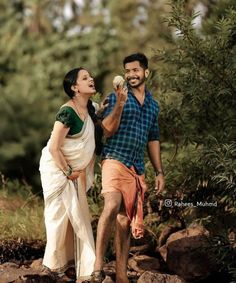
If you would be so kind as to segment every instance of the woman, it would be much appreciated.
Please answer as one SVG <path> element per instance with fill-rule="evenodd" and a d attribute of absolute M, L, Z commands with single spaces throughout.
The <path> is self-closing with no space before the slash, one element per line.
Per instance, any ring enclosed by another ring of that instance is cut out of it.
<path fill-rule="evenodd" d="M 82 68 L 78 68 L 72 70 L 66 74 L 63 84 L 65 92 L 70 98 L 60 109 L 56 116 L 56 119 L 51 136 L 46 146 L 42 151 L 42 155 L 40 161 L 40 169 L 45 205 L 45 222 L 47 238 L 47 242 L 43 261 L 43 265 L 60 276 L 64 276 L 64 272 L 75 264 L 77 278 L 84 279 L 91 274 L 93 267 L 95 258 L 94 243 L 86 195 L 86 191 L 91 187 L 93 180 L 93 173 L 95 142 L 94 137 L 94 125 L 90 115 L 96 118 L 93 111 L 93 107 L 89 98 L 96 92 L 93 79 L 88 72 L 88 71 Z"/>

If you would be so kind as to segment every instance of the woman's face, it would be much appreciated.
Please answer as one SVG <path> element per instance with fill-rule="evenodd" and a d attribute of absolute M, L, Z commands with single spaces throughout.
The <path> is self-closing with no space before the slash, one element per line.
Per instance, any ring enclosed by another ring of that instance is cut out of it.
<path fill-rule="evenodd" d="M 88 94 L 92 95 L 92 94 L 96 93 L 96 91 L 93 78 L 91 76 L 88 72 L 88 71 L 83 69 L 79 71 L 77 78 L 76 84 L 74 85 L 76 94 L 77 93 Z"/>

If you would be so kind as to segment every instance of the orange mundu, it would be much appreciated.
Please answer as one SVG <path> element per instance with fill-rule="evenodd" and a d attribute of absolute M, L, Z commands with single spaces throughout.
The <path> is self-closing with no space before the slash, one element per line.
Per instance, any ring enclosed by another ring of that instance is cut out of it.
<path fill-rule="evenodd" d="M 135 171 L 134 167 L 128 168 L 122 163 L 116 160 L 110 159 L 105 159 L 102 163 L 102 194 L 119 190 L 122 194 L 123 198 L 127 216 L 131 222 L 132 234 L 135 239 L 143 237 L 144 232 L 143 219 L 143 208 L 144 194 L 147 189 L 145 181 L 144 174 L 138 175 Z"/>

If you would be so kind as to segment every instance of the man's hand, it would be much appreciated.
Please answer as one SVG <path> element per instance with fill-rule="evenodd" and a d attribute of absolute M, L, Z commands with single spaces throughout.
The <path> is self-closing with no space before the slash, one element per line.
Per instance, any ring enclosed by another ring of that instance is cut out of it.
<path fill-rule="evenodd" d="M 116 102 L 113 108 L 111 113 L 106 117 L 103 119 L 102 124 L 102 125 L 104 132 L 105 137 L 109 138 L 110 137 L 117 131 L 119 127 L 122 114 L 124 106 L 128 96 L 128 89 L 125 87 L 118 87 L 115 91 L 116 98 Z"/>
<path fill-rule="evenodd" d="M 116 103 L 119 106 L 123 106 L 125 103 L 127 99 L 128 95 L 128 91 L 127 87 L 118 87 L 115 91 L 117 100 Z"/>
<path fill-rule="evenodd" d="M 156 193 L 157 195 L 161 193 L 162 193 L 162 192 L 164 189 L 165 183 L 165 179 L 163 173 L 159 173 L 156 177 L 155 182 L 156 187 L 155 190 L 156 188 Z"/>

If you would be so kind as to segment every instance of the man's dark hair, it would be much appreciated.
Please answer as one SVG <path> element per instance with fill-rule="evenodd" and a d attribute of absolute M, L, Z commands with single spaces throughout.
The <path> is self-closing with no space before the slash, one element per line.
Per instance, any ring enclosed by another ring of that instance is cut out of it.
<path fill-rule="evenodd" d="M 123 63 L 124 68 L 126 64 L 129 63 L 136 61 L 138 61 L 139 62 L 141 67 L 145 69 L 149 68 L 148 67 L 148 60 L 146 56 L 142 53 L 136 53 L 132 54 L 124 58 Z"/>

